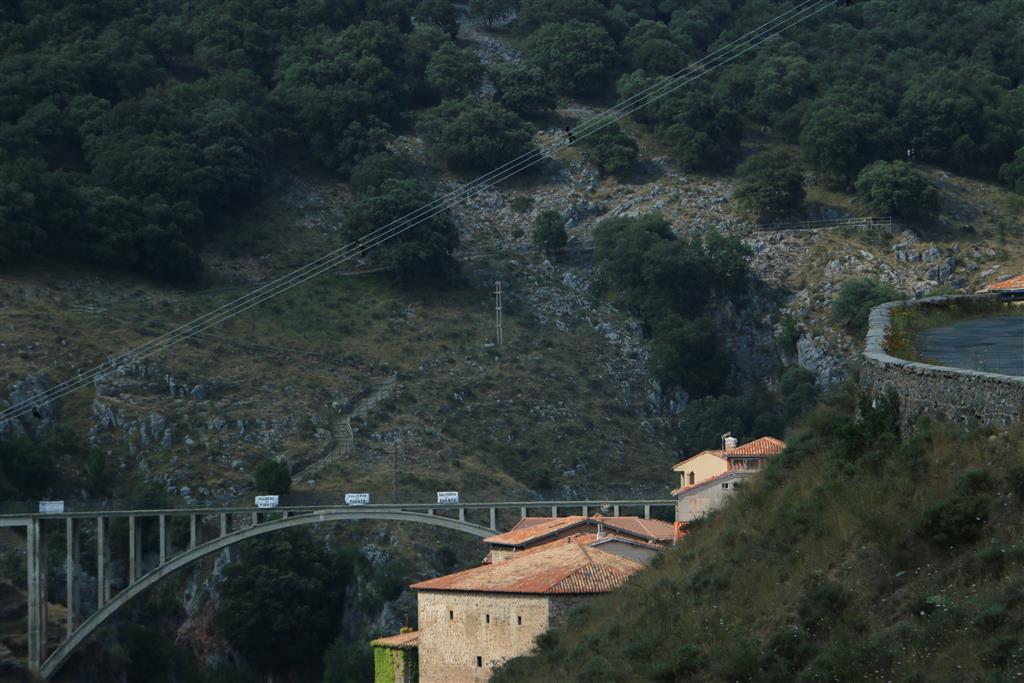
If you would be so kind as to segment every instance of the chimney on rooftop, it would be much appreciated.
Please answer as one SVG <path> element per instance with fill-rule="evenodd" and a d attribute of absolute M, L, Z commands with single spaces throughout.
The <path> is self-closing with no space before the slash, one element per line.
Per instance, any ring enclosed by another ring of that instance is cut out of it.
<path fill-rule="evenodd" d="M 604 528 L 602 523 L 598 520 L 596 538 L 599 540 L 603 538 L 604 534 Z"/>
<path fill-rule="evenodd" d="M 730 450 L 736 448 L 738 443 L 736 438 L 732 437 L 731 432 L 728 432 L 722 435 L 723 445 L 723 450 Z"/>

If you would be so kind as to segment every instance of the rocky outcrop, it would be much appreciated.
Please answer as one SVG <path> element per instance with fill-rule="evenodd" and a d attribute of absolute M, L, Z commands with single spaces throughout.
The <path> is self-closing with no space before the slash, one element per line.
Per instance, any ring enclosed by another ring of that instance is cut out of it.
<path fill-rule="evenodd" d="M 13 384 L 7 401 L 0 399 L 0 410 L 19 404 L 32 405 L 31 411 L 11 421 L 0 423 L 0 441 L 30 435 L 38 438 L 49 431 L 57 422 L 59 411 L 59 400 L 40 400 L 35 398 L 50 388 L 51 384 L 48 374 L 42 373 L 28 375 Z"/>

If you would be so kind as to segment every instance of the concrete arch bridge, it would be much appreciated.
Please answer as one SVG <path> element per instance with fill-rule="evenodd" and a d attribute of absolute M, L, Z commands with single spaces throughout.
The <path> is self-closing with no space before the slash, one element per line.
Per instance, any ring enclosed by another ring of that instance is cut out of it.
<path fill-rule="evenodd" d="M 589 514 L 602 509 L 619 516 L 622 507 L 650 518 L 652 508 L 675 508 L 675 499 L 597 500 L 447 504 L 291 506 L 267 509 L 252 507 L 120 510 L 0 515 L 0 527 L 25 527 L 28 610 L 28 668 L 45 679 L 52 677 L 75 651 L 94 632 L 129 601 L 174 572 L 195 561 L 256 536 L 303 525 L 349 521 L 411 522 L 455 530 L 482 538 L 499 532 L 506 524 L 498 525 L 501 519 L 516 513 L 518 518 L 542 509 L 553 517 L 563 514 Z M 66 631 L 60 644 L 47 651 L 47 586 L 46 535 L 61 532 L 66 540 L 65 566 L 67 606 Z M 80 612 L 79 577 L 82 566 L 82 536 L 87 527 L 95 536 L 97 595 L 95 610 L 88 614 Z M 113 530 L 124 533 L 125 520 L 127 524 L 128 584 L 116 593 L 111 590 Z M 144 563 L 144 546 L 156 536 L 157 562 Z"/>

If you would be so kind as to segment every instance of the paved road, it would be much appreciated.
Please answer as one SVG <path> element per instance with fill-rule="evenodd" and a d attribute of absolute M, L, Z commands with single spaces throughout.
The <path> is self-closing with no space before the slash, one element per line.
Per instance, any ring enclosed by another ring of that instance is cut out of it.
<path fill-rule="evenodd" d="M 919 356 L 936 361 L 943 365 L 1024 377 L 1024 316 L 1001 316 L 963 321 L 957 324 L 925 330 L 918 335 L 917 344 Z"/>

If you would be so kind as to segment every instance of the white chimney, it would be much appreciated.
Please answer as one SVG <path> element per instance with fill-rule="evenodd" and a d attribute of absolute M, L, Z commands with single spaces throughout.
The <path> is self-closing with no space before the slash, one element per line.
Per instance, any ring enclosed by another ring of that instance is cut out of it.
<path fill-rule="evenodd" d="M 738 443 L 737 438 L 730 436 L 725 438 L 725 449 L 726 451 L 734 449 L 737 447 Z"/>

